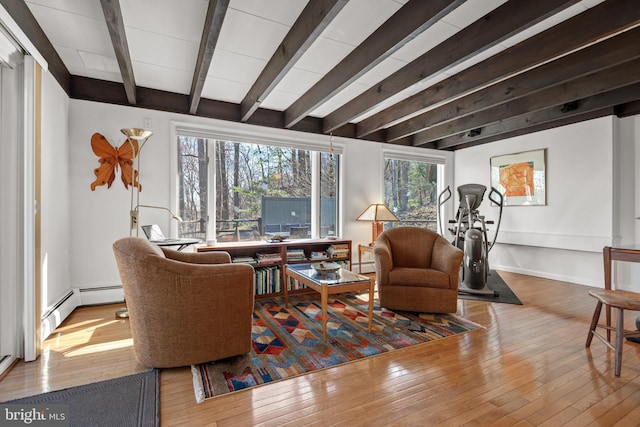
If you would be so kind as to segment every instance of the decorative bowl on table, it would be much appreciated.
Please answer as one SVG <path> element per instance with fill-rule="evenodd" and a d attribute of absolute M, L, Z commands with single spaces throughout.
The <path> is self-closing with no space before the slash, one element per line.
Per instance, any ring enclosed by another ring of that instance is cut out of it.
<path fill-rule="evenodd" d="M 286 237 L 284 236 L 279 235 L 275 235 L 266 240 L 269 243 L 278 243 L 287 241 Z"/>
<path fill-rule="evenodd" d="M 317 273 L 322 274 L 336 273 L 341 268 L 339 264 L 332 262 L 320 262 L 318 263 L 312 264 L 312 267 Z"/>

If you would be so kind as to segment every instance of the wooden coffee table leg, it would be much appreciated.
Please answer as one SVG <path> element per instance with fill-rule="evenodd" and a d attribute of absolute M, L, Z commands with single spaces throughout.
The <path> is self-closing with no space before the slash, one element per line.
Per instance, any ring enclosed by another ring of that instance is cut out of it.
<path fill-rule="evenodd" d="M 322 286 L 321 293 L 321 298 L 322 318 L 323 336 L 323 340 L 326 341 L 327 337 L 327 332 L 326 332 L 328 316 L 327 315 L 328 293 L 327 286 Z"/>
<path fill-rule="evenodd" d="M 368 327 L 368 331 L 371 332 L 372 330 L 372 321 L 374 306 L 374 292 L 375 282 L 373 278 L 372 277 L 370 281 L 369 292 L 369 310 Z"/>

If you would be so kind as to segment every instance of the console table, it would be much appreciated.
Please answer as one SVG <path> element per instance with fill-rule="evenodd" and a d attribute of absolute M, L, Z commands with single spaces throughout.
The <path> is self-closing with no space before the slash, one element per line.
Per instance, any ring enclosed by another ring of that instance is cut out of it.
<path fill-rule="evenodd" d="M 256 297 L 284 296 L 284 283 L 287 283 L 289 292 L 309 292 L 303 284 L 296 281 L 285 281 L 283 268 L 287 264 L 306 264 L 331 260 L 340 264 L 347 269 L 351 268 L 352 240 L 334 239 L 292 239 L 279 242 L 269 241 L 235 242 L 219 242 L 213 245 L 195 245 L 196 252 L 217 251 L 224 251 L 229 253 L 233 262 L 241 262 L 248 263 L 254 266 L 256 278 L 255 283 L 255 291 Z"/>

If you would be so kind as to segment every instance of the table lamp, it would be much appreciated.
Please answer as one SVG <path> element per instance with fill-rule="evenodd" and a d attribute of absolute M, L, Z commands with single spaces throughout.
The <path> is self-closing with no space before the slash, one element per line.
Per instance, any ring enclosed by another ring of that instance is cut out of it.
<path fill-rule="evenodd" d="M 389 209 L 385 204 L 372 204 L 355 220 L 364 221 L 372 221 L 372 240 L 370 244 L 372 246 L 374 245 L 377 238 L 384 231 L 384 222 L 396 222 L 401 220 L 392 212 Z"/>

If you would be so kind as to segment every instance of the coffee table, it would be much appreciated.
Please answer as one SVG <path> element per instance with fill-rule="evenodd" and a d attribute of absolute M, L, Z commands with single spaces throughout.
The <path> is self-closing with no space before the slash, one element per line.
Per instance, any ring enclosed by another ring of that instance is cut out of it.
<path fill-rule="evenodd" d="M 372 326 L 373 305 L 375 280 L 373 278 L 357 274 L 345 269 L 341 268 L 335 273 L 319 274 L 312 266 L 312 264 L 286 264 L 284 267 L 284 290 L 285 306 L 288 306 L 288 296 L 289 278 L 295 279 L 321 295 L 322 320 L 323 334 L 323 340 L 326 341 L 326 326 L 328 317 L 327 312 L 328 295 L 350 292 L 354 291 L 369 290 L 369 298 L 368 331 L 371 332 Z"/>

